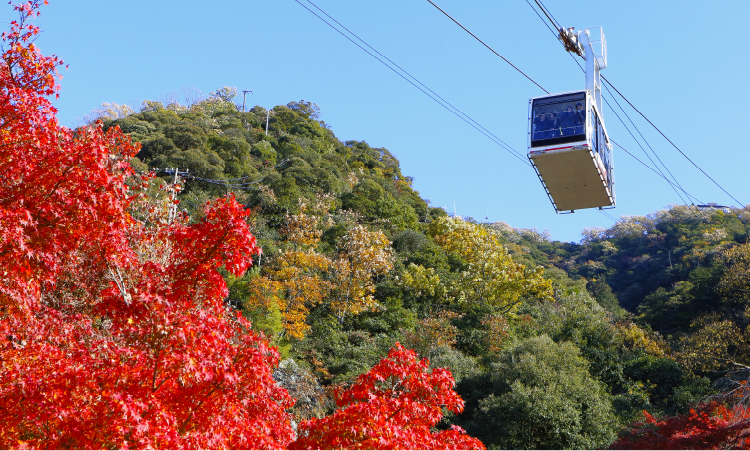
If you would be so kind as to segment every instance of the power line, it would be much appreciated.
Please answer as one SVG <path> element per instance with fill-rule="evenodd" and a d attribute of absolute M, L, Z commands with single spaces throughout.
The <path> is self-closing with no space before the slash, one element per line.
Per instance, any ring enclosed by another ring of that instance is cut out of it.
<path fill-rule="evenodd" d="M 642 165 L 655 173 L 659 176 L 663 178 L 671 185 L 676 186 L 673 182 L 669 180 L 662 174 L 658 172 L 658 171 L 642 161 L 629 151 L 614 140 L 611 140 L 614 144 L 633 158 Z M 699 203 L 703 203 L 694 196 L 693 196 L 688 193 L 685 194 Z"/>
<path fill-rule="evenodd" d="M 426 0 L 465 31 L 473 37 L 479 42 L 515 69 L 533 83 L 548 94 L 551 93 L 544 88 L 508 60 L 493 49 L 456 20 L 430 0 Z"/>
<path fill-rule="evenodd" d="M 536 4 L 537 4 L 547 17 L 553 25 L 554 26 L 559 30 L 562 28 L 559 23 L 559 22 L 556 21 L 552 15 L 547 9 L 541 2 L 540 0 L 534 0 Z"/>
<path fill-rule="evenodd" d="M 659 174 L 663 178 L 668 181 L 669 180 L 636 138 L 635 137 L 632 132 L 606 98 L 603 98 L 605 102 L 615 115 L 634 140 L 654 166 L 657 169 L 654 169 L 649 166 L 648 167 Z M 676 187 L 677 185 L 687 196 L 687 194 L 682 188 L 676 180 L 674 184 L 670 182 L 670 186 L 675 192 L 682 202 L 686 204 L 688 203 L 680 194 Z M 620 107 L 624 115 L 630 119 L 625 111 Z M 616 99 L 612 99 L 616 102 Z"/>
<path fill-rule="evenodd" d="M 542 17 L 537 10 L 529 1 L 530 0 L 525 0 L 526 2 L 532 9 L 542 22 L 550 31 L 553 35 L 553 36 L 557 37 L 558 35 L 552 29 L 546 21 Z"/>
<path fill-rule="evenodd" d="M 362 50 L 380 62 L 420 91 L 429 97 L 434 101 L 497 144 L 527 166 L 532 166 L 523 155 L 508 145 L 468 116 L 461 112 L 446 101 L 441 102 L 438 98 L 443 99 L 435 94 L 434 96 L 429 92 L 435 93 L 425 86 L 425 90 L 400 72 L 380 58 L 356 42 L 339 29 L 302 3 L 300 0 L 294 0 L 301 6 L 317 17 L 326 24 Z M 330 18 L 378 54 L 382 55 L 360 38 L 351 32 L 316 5 L 312 1 L 306 0 L 317 9 Z M 401 70 L 423 86 L 424 85 L 402 69 Z M 400 67 L 393 63 L 395 67 Z"/>
<path fill-rule="evenodd" d="M 680 184 L 664 162 L 661 159 L 648 142 L 630 117 L 617 100 L 615 96 L 613 96 L 606 84 L 605 87 L 611 96 L 613 100 L 633 126 L 644 142 L 649 148 L 653 154 L 670 175 L 679 189 L 688 196 L 690 196 Z M 666 177 L 661 170 L 648 153 L 643 147 L 627 126 L 622 120 L 617 113 L 605 99 L 605 101 L 610 108 L 617 117 L 634 140 L 643 151 L 652 163 L 666 180 Z M 680 199 L 687 204 L 684 198 L 679 193 L 673 184 L 671 186 Z"/>
<path fill-rule="evenodd" d="M 238 189 L 249 189 L 253 185 L 260 182 L 265 179 L 268 175 L 262 177 L 251 182 L 243 183 L 230 183 L 232 182 L 247 179 L 253 176 L 246 176 L 237 178 L 225 179 L 211 179 L 194 176 L 189 174 L 189 169 L 184 172 L 179 172 L 178 175 L 181 175 L 185 179 L 195 180 L 215 185 Z M 163 169 L 154 168 L 153 173 L 165 172 L 172 175 L 177 170 L 173 168 L 167 168 Z M 271 169 L 275 169 L 278 168 L 290 160 L 286 158 Z"/>
<path fill-rule="evenodd" d="M 409 77 L 454 110 L 465 117 L 470 121 L 475 124 L 494 138 L 507 150 L 515 153 L 520 156 L 522 156 L 520 153 L 466 114 L 453 105 L 428 87 L 407 71 L 371 46 L 356 34 L 332 17 L 309 0 L 306 0 L 322 13 L 365 45 Z"/>
<path fill-rule="evenodd" d="M 618 219 L 615 218 L 610 214 L 604 210 L 597 210 L 601 213 L 608 218 L 616 223 L 618 222 Z"/>
<path fill-rule="evenodd" d="M 652 122 L 639 110 L 608 80 L 602 75 L 602 79 L 610 86 L 638 113 L 655 129 L 684 157 L 696 168 L 702 173 L 726 194 L 741 206 L 745 206 L 738 199 L 733 196 L 694 162 Z"/>

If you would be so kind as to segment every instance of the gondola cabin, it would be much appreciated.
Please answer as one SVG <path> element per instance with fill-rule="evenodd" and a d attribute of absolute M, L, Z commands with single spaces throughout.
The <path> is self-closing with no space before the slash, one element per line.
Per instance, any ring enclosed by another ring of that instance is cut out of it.
<path fill-rule="evenodd" d="M 596 106 L 587 90 L 534 98 L 530 102 L 529 127 L 529 157 L 556 211 L 563 212 L 587 208 L 604 207 L 612 207 L 615 203 L 612 164 L 612 147 Z"/>
<path fill-rule="evenodd" d="M 532 98 L 529 102 L 528 157 L 557 213 L 569 212 L 587 208 L 613 208 L 615 204 L 612 146 L 602 119 L 602 107 L 599 71 L 607 67 L 606 40 L 600 26 L 574 33 L 572 29 L 560 29 L 560 37 L 568 50 L 586 57 L 586 90 L 555 94 Z M 598 40 L 591 41 L 591 30 L 598 30 Z M 595 51 L 594 46 L 599 46 L 599 52 Z"/>

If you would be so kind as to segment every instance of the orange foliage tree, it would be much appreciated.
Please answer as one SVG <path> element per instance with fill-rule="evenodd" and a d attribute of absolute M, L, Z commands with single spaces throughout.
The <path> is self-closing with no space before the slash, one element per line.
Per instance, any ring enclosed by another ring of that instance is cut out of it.
<path fill-rule="evenodd" d="M 315 247 L 320 241 L 321 233 L 318 227 L 318 215 L 304 213 L 307 208 L 303 203 L 300 214 L 287 216 L 285 225 L 281 231 L 288 247 L 272 257 L 271 262 L 264 267 L 264 276 L 253 278 L 250 284 L 251 295 L 246 301 L 249 306 L 267 306 L 272 303 L 277 305 L 281 313 L 284 329 L 283 334 L 293 339 L 302 339 L 309 328 L 306 322 L 310 308 L 321 302 L 330 290 L 330 283 L 323 278 L 323 274 L 331 264 L 330 259 L 316 251 Z"/>

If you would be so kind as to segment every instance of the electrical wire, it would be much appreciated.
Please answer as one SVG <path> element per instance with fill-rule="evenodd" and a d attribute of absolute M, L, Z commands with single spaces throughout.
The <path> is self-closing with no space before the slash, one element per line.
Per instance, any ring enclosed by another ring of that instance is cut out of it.
<path fill-rule="evenodd" d="M 535 7 L 528 1 L 530 0 L 525 0 L 526 2 L 540 19 L 543 23 L 556 38 L 557 38 L 558 34 L 554 31 L 539 13 Z"/>
<path fill-rule="evenodd" d="M 597 210 L 601 213 L 608 218 L 616 223 L 620 221 L 604 210 Z"/>
<path fill-rule="evenodd" d="M 311 1 L 307 0 L 307 1 L 322 13 L 365 45 L 409 77 L 454 110 L 482 129 L 498 141 L 505 149 L 515 153 L 520 156 L 522 155 L 501 139 L 488 130 L 469 116 L 432 90 L 407 71 L 371 46 L 356 34 L 321 9 Z"/>
<path fill-rule="evenodd" d="M 433 2 L 430 0 L 426 0 L 431 4 L 437 9 L 459 26 L 465 31 L 473 37 L 497 56 L 502 59 L 511 66 L 533 83 L 548 94 L 551 93 L 544 88 L 516 66 L 489 46 L 451 16 Z"/>
<path fill-rule="evenodd" d="M 651 167 L 638 158 L 633 154 L 621 145 L 615 141 L 611 140 L 613 144 L 614 144 L 629 155 L 638 162 L 645 167 L 664 179 L 668 183 L 671 185 L 676 186 L 673 182 L 667 179 L 664 175 L 660 173 L 655 169 Z M 689 197 L 697 201 L 699 203 L 703 203 L 695 197 L 687 193 L 686 193 Z"/>
<path fill-rule="evenodd" d="M 656 169 L 648 167 L 658 173 L 661 177 L 668 181 L 669 180 L 637 139 L 632 132 L 606 98 L 603 98 L 605 102 L 634 140 L 654 166 Z M 688 203 L 682 196 L 677 189 L 678 186 L 689 198 L 690 196 L 675 179 L 673 184 L 670 181 L 670 186 L 685 205 Z M 613 99 L 621 109 L 624 115 L 630 120 L 627 114 L 617 102 L 615 98 Z M 667 169 L 670 174 L 672 172 Z"/>
<path fill-rule="evenodd" d="M 429 93 L 434 92 L 425 86 L 425 90 L 421 87 L 383 60 L 366 49 L 322 17 L 302 3 L 300 0 L 293 0 L 295 1 L 348 40 L 365 52 L 380 62 L 420 91 L 447 110 L 494 142 L 512 155 L 524 164 L 531 167 L 531 163 L 520 153 L 492 134 L 486 131 L 486 129 L 448 103 L 444 103 L 439 100 L 437 94 L 433 95 Z M 306 0 L 317 9 L 330 18 L 331 16 L 326 13 L 312 2 L 309 0 Z M 370 48 L 374 49 L 357 36 L 350 32 L 354 36 Z"/>
<path fill-rule="evenodd" d="M 253 176 L 247 176 L 229 179 L 211 179 L 199 177 L 185 173 L 178 172 L 178 175 L 182 176 L 186 180 L 194 180 L 229 188 L 247 190 L 245 189 L 256 188 L 251 185 L 253 185 L 260 182 L 268 176 L 264 176 L 251 182 L 245 183 L 226 183 L 238 180 L 245 180 Z M 152 171 L 156 173 L 161 172 L 165 172 L 169 174 L 174 174 L 174 168 L 166 168 L 164 169 L 155 169 Z M 286 158 L 271 169 L 275 169 L 278 168 L 290 160 Z"/>
<path fill-rule="evenodd" d="M 562 28 L 559 23 L 543 4 L 542 5 L 541 0 L 534 0 L 536 4 L 537 4 L 547 17 L 552 23 L 555 28 L 559 30 L 562 29 Z"/>
<path fill-rule="evenodd" d="M 604 76 L 600 77 L 610 86 L 642 117 L 655 129 L 685 158 L 696 168 L 702 173 L 726 194 L 736 202 L 743 208 L 747 208 L 738 199 L 733 196 L 691 159 L 651 121 L 639 110 L 608 80 Z"/>
<path fill-rule="evenodd" d="M 628 114 L 612 94 L 607 85 L 603 85 L 610 95 L 612 99 L 617 105 L 629 121 L 644 142 L 649 148 L 651 152 L 668 173 L 682 192 L 689 196 L 689 195 L 683 188 L 676 178 L 672 173 L 669 168 L 661 159 L 658 154 L 648 142 Z M 649 155 L 643 148 L 627 126 L 625 127 L 647 156 Z M 654 161 L 649 158 L 654 165 L 658 167 Z M 682 200 L 682 196 L 676 191 L 676 192 Z"/>

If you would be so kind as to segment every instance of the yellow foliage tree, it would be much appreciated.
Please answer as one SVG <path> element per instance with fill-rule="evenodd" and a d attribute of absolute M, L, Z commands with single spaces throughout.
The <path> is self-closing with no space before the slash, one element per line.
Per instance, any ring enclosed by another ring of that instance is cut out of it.
<path fill-rule="evenodd" d="M 440 298 L 446 295 L 446 290 L 434 268 L 426 268 L 421 265 L 410 263 L 400 275 L 395 278 L 397 284 L 403 288 L 412 292 L 415 296 L 420 297 L 426 296 Z"/>
<path fill-rule="evenodd" d="M 462 259 L 466 266 L 452 290 L 455 298 L 470 305 L 490 306 L 495 312 L 502 314 L 512 314 L 524 299 L 529 298 L 552 299 L 553 293 L 551 282 L 543 278 L 543 269 L 539 267 L 529 268 L 522 264 L 513 261 L 498 238 L 497 232 L 477 224 L 473 224 L 459 219 L 443 217 L 431 224 L 430 231 L 436 242 L 447 251 L 455 254 Z"/>
<path fill-rule="evenodd" d="M 648 354 L 658 357 L 667 357 L 669 348 L 667 344 L 657 336 L 649 336 L 644 330 L 633 323 L 624 321 L 615 324 L 615 328 L 624 347 L 629 351 L 633 351 L 640 350 Z"/>
<path fill-rule="evenodd" d="M 706 372 L 733 369 L 737 363 L 744 365 L 750 364 L 750 334 L 747 330 L 743 332 L 733 321 L 709 314 L 698 318 L 690 324 L 696 331 L 680 339 L 680 347 L 679 360 L 689 368 L 694 371 Z M 746 316 L 750 315 L 750 308 L 744 312 Z"/>
<path fill-rule="evenodd" d="M 312 250 L 287 249 L 273 258 L 271 262 L 265 269 L 268 279 L 273 282 L 277 290 L 274 299 L 281 309 L 285 331 L 290 337 L 301 339 L 309 328 L 306 322 L 310 307 L 314 306 L 327 296 L 331 284 L 322 278 L 322 273 L 328 269 L 330 261 L 327 257 Z"/>
<path fill-rule="evenodd" d="M 329 275 L 333 287 L 330 298 L 330 308 L 340 324 L 348 316 L 371 310 L 377 306 L 373 295 L 375 288 L 373 277 L 387 272 L 392 268 L 393 253 L 388 238 L 380 231 L 370 232 L 364 226 L 356 225 L 344 236 L 341 250 L 330 266 Z"/>

